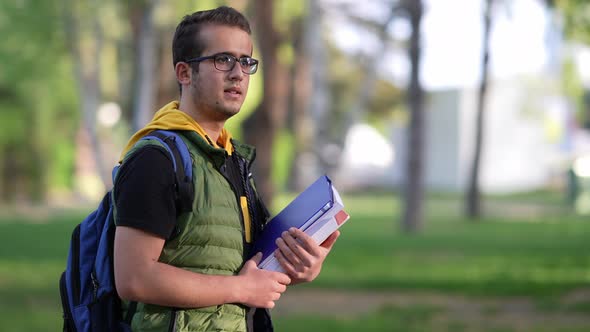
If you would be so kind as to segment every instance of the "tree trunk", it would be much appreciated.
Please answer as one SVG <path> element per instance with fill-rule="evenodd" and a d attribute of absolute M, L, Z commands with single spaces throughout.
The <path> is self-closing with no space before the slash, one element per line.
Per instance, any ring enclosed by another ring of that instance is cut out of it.
<path fill-rule="evenodd" d="M 124 122 L 130 125 L 129 131 L 132 131 L 133 119 L 133 106 L 134 98 L 133 93 L 134 89 L 135 69 L 135 61 L 134 44 L 132 36 L 130 34 L 126 34 L 116 41 L 117 53 L 117 62 L 119 67 L 118 80 L 118 99 L 121 106 L 122 114 L 122 118 Z"/>
<path fill-rule="evenodd" d="M 410 41 L 409 54 L 411 65 L 411 74 L 408 94 L 410 113 L 410 124 L 407 152 L 408 150 L 407 167 L 406 173 L 407 179 L 404 195 L 405 203 L 402 224 L 403 230 L 407 232 L 416 232 L 421 229 L 422 225 L 423 212 L 422 209 L 424 192 L 423 181 L 424 130 L 423 107 L 423 92 L 420 81 L 420 28 L 423 9 L 421 0 L 408 0 L 404 3 L 409 14 L 412 29 Z"/>
<path fill-rule="evenodd" d="M 308 13 L 302 19 L 298 27 L 300 32 L 295 44 L 297 52 L 295 63 L 291 69 L 293 80 L 293 90 L 291 101 L 291 113 L 293 117 L 293 131 L 295 143 L 295 152 L 289 184 L 290 189 L 298 192 L 304 189 L 317 178 L 321 172 L 325 171 L 320 164 L 321 158 L 319 148 L 325 144 L 326 135 L 321 133 L 328 109 L 328 102 L 330 91 L 326 80 L 327 74 L 325 42 L 322 36 L 322 11 L 317 0 L 307 0 Z"/>
<path fill-rule="evenodd" d="M 311 156 L 317 160 L 317 172 L 323 173 L 336 164 L 335 160 L 327 160 L 323 155 L 322 149 L 329 144 L 330 133 L 329 129 L 330 127 L 329 122 L 332 93 L 329 80 L 329 59 L 327 43 L 322 35 L 322 25 L 324 13 L 319 0 L 312 0 L 310 4 L 308 23 L 305 27 L 305 36 L 304 47 L 308 49 L 310 59 L 311 89 L 310 99 L 307 103 L 306 107 L 308 108 L 309 120 L 313 125 L 313 131 L 310 131 L 309 145 L 312 152 Z"/>
<path fill-rule="evenodd" d="M 280 37 L 278 32 L 274 27 L 273 22 L 274 0 L 260 0 L 254 2 L 254 16 L 255 30 L 258 31 L 259 42 L 262 58 L 261 64 L 263 73 L 263 80 L 264 96 L 260 105 L 242 124 L 245 141 L 256 146 L 257 150 L 257 160 L 255 164 L 255 175 L 261 195 L 265 200 L 267 205 L 271 205 L 274 189 L 271 177 L 272 163 L 272 151 L 274 140 L 279 129 L 284 123 L 286 112 L 286 99 L 288 92 L 288 84 L 286 68 L 279 60 L 277 54 L 280 43 Z"/>
<path fill-rule="evenodd" d="M 489 59 L 489 50 L 491 23 L 491 12 L 492 0 L 486 0 L 485 4 L 484 21 L 483 52 L 483 57 L 481 67 L 481 72 L 482 76 L 479 88 L 478 94 L 475 141 L 474 153 L 466 196 L 465 195 L 466 212 L 467 216 L 475 220 L 481 216 L 481 198 L 479 182 L 479 178 L 482 150 L 483 144 L 484 126 L 485 105 L 487 94 Z"/>
<path fill-rule="evenodd" d="M 130 21 L 135 43 L 135 66 L 134 71 L 135 75 L 133 92 L 134 98 L 132 103 L 133 107 L 133 118 L 132 127 L 134 132 L 144 127 L 151 119 L 154 112 L 155 88 L 156 76 L 155 78 L 156 64 L 156 31 L 153 18 L 154 9 L 157 3 L 157 0 L 148 0 L 146 1 L 133 1 L 130 10 Z"/>
<path fill-rule="evenodd" d="M 173 38 L 172 34 L 166 29 L 161 29 L 158 34 L 158 50 L 157 71 L 158 73 L 156 99 L 156 108 L 159 108 L 174 99 L 178 99 L 179 93 L 179 88 L 173 68 L 173 61 L 172 52 L 169 50 L 172 44 Z"/>
<path fill-rule="evenodd" d="M 65 14 L 65 26 L 67 42 L 74 62 L 74 67 L 76 79 L 78 83 L 79 95 L 82 111 L 82 123 L 81 128 L 85 128 L 87 132 L 95 163 L 96 171 L 105 187 L 109 187 L 111 183 L 110 172 L 106 172 L 100 148 L 96 125 L 96 114 L 100 101 L 101 96 L 100 87 L 100 62 L 103 39 L 101 28 L 97 17 L 93 14 L 91 32 L 90 42 L 91 47 L 81 47 L 82 39 L 79 32 L 84 30 L 80 22 L 80 13 L 76 12 L 76 4 L 73 2 L 66 3 Z M 98 7 L 97 2 L 92 1 L 91 6 L 94 11 Z M 78 171 L 87 172 L 93 172 L 90 169 L 80 170 Z"/>

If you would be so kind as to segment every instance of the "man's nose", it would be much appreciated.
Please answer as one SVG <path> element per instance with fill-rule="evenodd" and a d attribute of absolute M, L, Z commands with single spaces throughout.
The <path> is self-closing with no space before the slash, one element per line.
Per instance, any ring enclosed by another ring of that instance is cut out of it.
<path fill-rule="evenodd" d="M 241 81 L 245 75 L 242 70 L 241 65 L 239 62 L 236 62 L 234 66 L 230 72 L 229 71 L 229 76 L 230 80 L 237 80 Z"/>

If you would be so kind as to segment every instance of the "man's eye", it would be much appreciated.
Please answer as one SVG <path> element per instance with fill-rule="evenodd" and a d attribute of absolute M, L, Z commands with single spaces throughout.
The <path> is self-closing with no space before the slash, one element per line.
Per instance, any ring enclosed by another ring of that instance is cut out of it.
<path fill-rule="evenodd" d="M 245 57 L 240 59 L 240 62 L 242 66 L 250 66 L 254 64 L 254 62 L 252 58 Z"/>
<path fill-rule="evenodd" d="M 215 61 L 221 64 L 224 64 L 229 62 L 233 59 L 229 56 L 227 55 L 218 55 L 215 59 Z"/>

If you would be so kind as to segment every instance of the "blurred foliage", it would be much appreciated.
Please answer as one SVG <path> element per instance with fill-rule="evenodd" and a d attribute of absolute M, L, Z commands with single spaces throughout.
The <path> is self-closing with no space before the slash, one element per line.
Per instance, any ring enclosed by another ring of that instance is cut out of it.
<path fill-rule="evenodd" d="M 586 0 L 546 0 L 550 5 L 555 6 L 563 16 L 563 24 L 565 36 L 569 40 L 587 45 L 590 45 L 590 3 Z M 590 128 L 590 104 L 585 98 L 584 91 L 580 77 L 577 75 L 575 66 L 572 59 L 566 59 L 563 64 L 563 74 L 562 76 L 564 93 L 573 100 L 577 119 L 585 128 Z"/>
<path fill-rule="evenodd" d="M 76 77 L 76 70 L 85 71 L 94 66 L 99 69 L 99 102 L 115 102 L 121 106 L 123 120 L 111 128 L 98 127 L 103 150 L 116 150 L 126 142 L 129 132 L 134 93 L 131 84 L 136 76 L 134 64 L 136 60 L 133 24 L 138 6 L 143 0 L 122 3 L 114 0 L 94 1 L 61 0 L 57 1 L 23 0 L 19 1 L 0 1 L 0 34 L 4 37 L 0 47 L 0 201 L 18 199 L 22 201 L 41 200 L 48 194 L 73 192 L 75 188 L 82 112 L 83 86 Z M 158 76 L 160 80 L 158 98 L 168 100 L 176 97 L 177 92 L 173 75 L 170 56 L 170 42 L 178 21 L 188 13 L 227 4 L 245 12 L 248 17 L 252 18 L 252 1 L 191 1 L 174 0 L 158 3 L 153 17 L 157 30 Z M 359 93 L 363 67 L 360 59 L 343 53 L 326 40 L 325 45 L 329 48 L 328 75 L 331 99 L 326 131 L 331 142 L 341 143 L 346 125 L 346 117 Z M 288 66 L 294 66 L 304 29 L 308 3 L 276 0 L 276 24 L 281 36 L 279 59 Z M 403 108 L 403 90 L 384 80 L 378 80 L 364 118 L 370 123 L 378 127 L 390 119 L 395 109 Z M 294 158 L 291 146 L 295 139 L 287 129 L 282 129 L 274 145 L 273 156 L 274 164 L 272 178 L 279 188 L 283 188 Z M 242 138 L 241 123 L 260 104 L 263 94 L 262 65 L 260 73 L 252 77 L 248 96 L 240 113 L 226 124 L 237 139 Z M 78 38 L 74 40 L 66 32 L 69 14 L 74 19 Z M 72 50 L 76 43 L 81 47 L 80 60 Z M 91 55 L 96 46 L 101 48 L 98 58 Z M 251 22 L 253 26 L 253 34 L 265 34 L 256 30 L 255 22 Z M 255 45 L 255 56 L 260 54 Z M 110 167 L 110 159 L 105 165 Z"/>
<path fill-rule="evenodd" d="M 586 118 L 588 118 L 584 111 L 585 110 L 584 99 L 583 101 L 584 91 L 581 79 L 579 76 L 578 71 L 574 62 L 570 59 L 566 59 L 563 63 L 562 68 L 562 77 L 561 77 L 563 93 L 573 101 L 576 112 L 576 116 L 579 123 L 584 123 Z"/>
<path fill-rule="evenodd" d="M 392 117 L 394 112 L 404 111 L 405 107 L 405 97 L 404 90 L 384 80 L 378 80 L 375 85 L 375 88 L 373 98 L 370 99 L 368 107 L 369 112 L 368 117 L 368 123 L 378 128 L 389 122 L 387 120 Z"/>
<path fill-rule="evenodd" d="M 295 144 L 293 135 L 286 131 L 281 131 L 278 136 L 273 147 L 273 164 L 271 178 L 276 187 L 283 192 L 286 188 L 292 163 L 295 156 L 292 148 Z"/>
<path fill-rule="evenodd" d="M 566 35 L 570 38 L 585 44 L 590 45 L 590 2 L 586 0 L 556 0 L 552 1 L 563 14 L 564 18 L 564 27 Z"/>
<path fill-rule="evenodd" d="M 292 22 L 300 19 L 307 14 L 307 1 L 293 1 L 282 0 L 276 1 L 274 18 L 276 19 L 275 25 L 282 34 L 287 34 L 295 32 L 291 29 Z"/>
<path fill-rule="evenodd" d="M 331 99 L 332 103 L 329 112 L 331 119 L 331 127 L 328 129 L 332 138 L 344 138 L 342 133 L 345 128 L 346 114 L 351 111 L 351 106 L 355 104 L 355 99 L 359 97 L 360 85 L 363 81 L 359 78 L 365 75 L 363 67 L 354 57 L 346 54 L 332 45 L 327 45 L 329 53 L 329 72 L 330 74 L 328 78 L 331 91 Z M 390 119 L 395 111 L 401 109 L 405 109 L 405 88 L 396 86 L 389 81 L 381 79 L 377 79 L 368 106 L 367 105 L 365 120 L 376 127 Z"/>
<path fill-rule="evenodd" d="M 40 1 L 0 1 L 0 34 L 4 37 L 0 47 L 0 166 L 3 170 L 2 188 L 4 199 L 13 199 L 17 197 L 29 197 L 38 200 L 42 198 L 47 185 L 63 186 L 68 184 L 61 175 L 71 173 L 73 131 L 78 121 L 78 115 L 75 109 L 76 97 L 65 46 L 59 6 L 52 2 Z M 53 158 L 58 153 L 62 158 Z M 63 148 L 69 144 L 70 149 Z"/>

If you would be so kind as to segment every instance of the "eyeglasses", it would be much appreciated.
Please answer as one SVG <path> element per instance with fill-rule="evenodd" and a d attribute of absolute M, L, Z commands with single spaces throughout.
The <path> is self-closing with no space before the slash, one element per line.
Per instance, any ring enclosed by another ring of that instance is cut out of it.
<path fill-rule="evenodd" d="M 195 58 L 184 61 L 187 63 L 204 61 L 210 59 L 214 59 L 214 65 L 216 69 L 225 72 L 233 70 L 237 62 L 239 62 L 242 72 L 246 74 L 251 75 L 257 72 L 259 61 L 253 58 L 246 56 L 238 58 L 230 54 L 224 53 L 219 53 L 214 55 Z"/>

